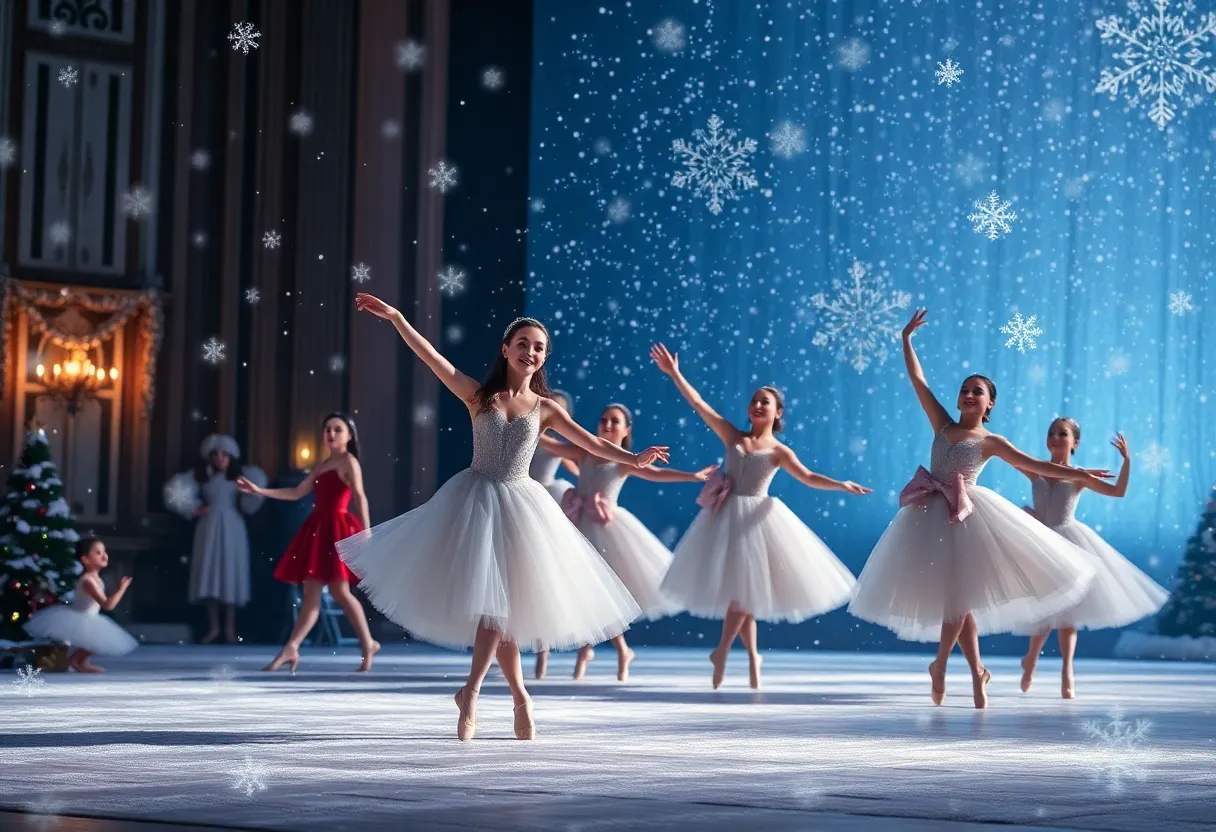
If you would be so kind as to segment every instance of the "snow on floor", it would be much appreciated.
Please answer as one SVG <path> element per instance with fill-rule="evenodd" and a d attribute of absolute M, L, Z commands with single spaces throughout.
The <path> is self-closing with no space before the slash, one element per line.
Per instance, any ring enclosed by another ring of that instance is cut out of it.
<path fill-rule="evenodd" d="M 970 677 L 960 656 L 952 660 L 945 706 L 930 705 L 926 655 L 768 653 L 762 693 L 748 690 L 745 655 L 733 653 L 724 688 L 712 692 L 705 650 L 641 648 L 629 684 L 616 684 L 614 651 L 601 647 L 585 682 L 570 681 L 573 653 L 554 656 L 547 681 L 531 683 L 539 738 L 532 744 L 513 740 L 510 699 L 502 680 L 492 675 L 483 689 L 477 740 L 456 742 L 454 694 L 467 670 L 467 656 L 409 645 L 385 650 L 372 674 L 354 675 L 358 651 L 305 651 L 298 676 L 258 671 L 274 650 L 266 647 L 144 647 L 127 657 L 105 661 L 105 675 L 52 674 L 27 697 L 8 674 L 0 675 L 0 811 L 276 830 L 460 829 L 601 831 L 646 829 L 953 830 L 998 823 L 1034 829 L 1201 829 L 1213 823 L 1216 794 L 1216 666 L 1128 661 L 1080 661 L 1075 701 L 1059 699 L 1059 660 L 1043 660 L 1032 692 L 1022 695 L 1016 659 L 991 657 L 990 710 L 972 709 Z M 68 823 L 49 817 L 38 819 L 43 830 Z"/>

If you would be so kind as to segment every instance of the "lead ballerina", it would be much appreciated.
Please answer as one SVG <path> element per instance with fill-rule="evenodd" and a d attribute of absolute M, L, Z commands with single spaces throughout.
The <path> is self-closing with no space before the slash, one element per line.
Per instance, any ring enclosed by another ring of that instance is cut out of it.
<path fill-rule="evenodd" d="M 540 434 L 550 429 L 596 456 L 636 468 L 667 459 L 666 447 L 651 447 L 635 455 L 589 434 L 549 398 L 543 367 L 550 352 L 550 336 L 540 321 L 519 317 L 505 330 L 497 358 L 481 384 L 459 371 L 394 308 L 369 294 L 356 295 L 356 308 L 392 322 L 404 341 L 450 391 L 466 405 L 471 416 L 474 448 L 471 467 L 450 478 L 425 505 L 338 543 L 339 555 L 362 580 L 367 597 L 382 613 L 421 640 L 456 649 L 472 647 L 471 669 L 465 684 L 454 696 L 459 712 L 456 734 L 462 742 L 474 737 L 479 689 L 495 657 L 513 696 L 515 737 L 524 741 L 535 738 L 532 703 L 523 681 L 519 645 L 559 649 L 604 641 L 623 632 L 641 611 L 628 591 L 588 541 L 575 528 L 542 485 L 529 477 L 529 468 Z"/>
<path fill-rule="evenodd" d="M 918 309 L 901 333 L 908 378 L 934 430 L 930 471 L 921 467 L 899 496 L 902 507 L 873 549 L 856 584 L 850 613 L 893 630 L 901 640 L 939 642 L 938 656 L 929 666 L 932 702 L 939 706 L 944 699 L 946 663 L 955 643 L 959 643 L 972 672 L 974 707 L 986 709 L 989 672 L 981 662 L 978 635 L 1014 631 L 1069 609 L 1082 600 L 1094 577 L 1091 557 L 994 492 L 975 483 L 990 457 L 997 457 L 1021 470 L 1094 487 L 1101 481 L 1086 471 L 1037 460 L 1015 448 L 1008 440 L 984 429 L 996 400 L 996 384 L 982 375 L 964 378 L 958 397 L 959 419 L 953 420 L 931 391 L 911 342 L 912 334 L 925 323 L 927 311 Z"/>

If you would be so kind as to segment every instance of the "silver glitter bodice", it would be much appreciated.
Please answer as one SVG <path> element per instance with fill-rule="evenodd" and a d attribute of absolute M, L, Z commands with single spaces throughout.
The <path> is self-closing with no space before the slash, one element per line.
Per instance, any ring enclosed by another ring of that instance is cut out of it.
<path fill-rule="evenodd" d="M 587 457 L 580 466 L 576 490 L 581 495 L 590 496 L 598 492 L 602 494 L 605 500 L 613 505 L 617 504 L 620 491 L 628 475 L 622 471 L 622 467 L 616 463 Z"/>
<path fill-rule="evenodd" d="M 731 495 L 738 496 L 762 497 L 768 495 L 768 488 L 777 471 L 771 450 L 745 453 L 739 444 L 727 446 L 726 453 L 726 473 L 731 481 Z"/>
<path fill-rule="evenodd" d="M 1035 513 L 1042 522 L 1051 527 L 1058 527 L 1075 519 L 1076 506 L 1079 500 L 1080 490 L 1071 481 L 1036 478 L 1032 485 L 1033 500 Z"/>
<path fill-rule="evenodd" d="M 523 480 L 529 478 L 529 468 L 537 447 L 540 431 L 540 411 L 539 401 L 530 413 L 508 420 L 498 408 L 492 406 L 489 410 L 474 417 L 472 424 L 474 451 L 470 469 L 494 481 L 503 482 Z"/>
<path fill-rule="evenodd" d="M 561 458 L 551 454 L 542 447 L 538 445 L 530 463 L 529 476 L 543 484 L 548 485 L 553 483 L 561 463 Z"/>
<path fill-rule="evenodd" d="M 100 611 L 100 606 L 96 599 L 87 592 L 84 588 L 84 584 L 86 579 L 82 578 L 77 582 L 73 596 L 69 606 L 76 611 L 88 614 L 96 613 Z"/>
<path fill-rule="evenodd" d="M 982 437 L 968 438 L 952 444 L 948 440 L 944 429 L 937 433 L 932 446 L 931 455 L 931 474 L 941 482 L 951 478 L 956 474 L 962 474 L 964 481 L 969 485 L 974 484 L 986 464 L 980 445 Z"/>

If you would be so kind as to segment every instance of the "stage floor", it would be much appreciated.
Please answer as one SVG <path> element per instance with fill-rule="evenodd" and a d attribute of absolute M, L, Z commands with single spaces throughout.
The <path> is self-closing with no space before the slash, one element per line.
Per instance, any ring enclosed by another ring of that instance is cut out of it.
<path fill-rule="evenodd" d="M 266 647 L 146 647 L 125 658 L 102 662 L 110 671 L 99 676 L 53 674 L 28 698 L 7 674 L 0 675 L 0 828 L 77 830 L 164 829 L 165 825 L 90 823 L 73 817 L 274 830 L 468 829 L 601 831 L 622 830 L 965 830 L 995 823 L 1014 829 L 1171 830 L 1209 828 L 1216 822 L 1216 666 L 1120 661 L 1080 661 L 1076 701 L 1059 700 L 1058 660 L 1044 659 L 1031 693 L 1019 693 L 1017 659 L 991 657 L 990 710 L 973 710 L 966 664 L 955 654 L 944 707 L 930 705 L 926 655 L 766 653 L 764 691 L 748 690 L 745 655 L 734 652 L 723 689 L 711 691 L 706 649 L 639 649 L 631 682 L 616 684 L 614 650 L 602 647 L 586 681 L 570 681 L 573 653 L 554 656 L 547 681 L 531 683 L 539 738 L 531 744 L 512 739 L 510 696 L 494 672 L 483 689 L 477 739 L 465 745 L 456 741 L 454 694 L 467 670 L 467 656 L 410 645 L 386 648 L 371 675 L 352 674 L 358 651 L 305 651 L 298 676 L 258 672 L 274 650 Z"/>

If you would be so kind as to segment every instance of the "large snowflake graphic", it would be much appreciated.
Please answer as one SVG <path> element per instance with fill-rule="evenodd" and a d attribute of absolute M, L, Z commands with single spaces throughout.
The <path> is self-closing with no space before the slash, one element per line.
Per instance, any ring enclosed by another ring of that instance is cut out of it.
<path fill-rule="evenodd" d="M 1146 719 L 1137 719 L 1133 722 L 1125 718 L 1121 708 L 1116 707 L 1108 713 L 1108 721 L 1089 720 L 1082 724 L 1082 730 L 1092 745 L 1089 762 L 1099 780 L 1105 782 L 1111 792 L 1117 793 L 1122 791 L 1124 782 L 1129 779 L 1144 781 L 1149 773 L 1146 766 L 1149 753 L 1145 745 L 1152 723 Z"/>
<path fill-rule="evenodd" d="M 1036 324 L 1036 316 L 1032 315 L 1024 319 L 1020 312 L 1015 312 L 1012 320 L 1000 327 L 1000 332 L 1009 336 L 1004 346 L 1017 348 L 1019 352 L 1025 353 L 1027 349 L 1035 349 L 1037 345 L 1037 337 L 1042 335 L 1043 331 Z"/>
<path fill-rule="evenodd" d="M 938 85 L 945 84 L 948 88 L 961 81 L 961 77 L 964 73 L 960 65 L 947 56 L 946 62 L 939 62 L 936 74 Z"/>
<path fill-rule="evenodd" d="M 1171 455 L 1169 449 L 1163 446 L 1156 441 L 1151 441 L 1138 455 L 1138 461 L 1143 468 L 1151 474 L 1161 474 L 1171 466 Z"/>
<path fill-rule="evenodd" d="M 889 344 L 895 340 L 901 329 L 895 310 L 907 309 L 911 299 L 909 292 L 890 291 L 882 276 L 867 276 L 865 266 L 855 261 L 849 270 L 850 281 L 833 280 L 834 297 L 830 299 L 822 292 L 811 297 L 812 307 L 820 312 L 819 321 L 821 327 L 811 339 L 815 346 L 834 349 L 838 360 L 849 363 L 860 374 L 873 362 L 884 363 L 889 353 Z"/>
<path fill-rule="evenodd" d="M 708 133 L 699 129 L 693 131 L 694 143 L 690 144 L 681 139 L 673 140 L 673 153 L 686 169 L 672 173 L 671 182 L 674 187 L 683 188 L 692 186 L 694 196 L 708 196 L 708 208 L 715 216 L 721 213 L 724 201 L 738 199 L 738 190 L 758 187 L 757 180 L 748 166 L 749 159 L 756 151 L 756 141 L 749 138 L 735 143 L 736 130 L 723 129 L 724 122 L 715 114 L 711 114 L 708 123 Z"/>
<path fill-rule="evenodd" d="M 464 291 L 465 287 L 466 272 L 457 266 L 450 264 L 436 274 L 440 292 L 449 297 L 454 297 Z"/>
<path fill-rule="evenodd" d="M 1010 210 L 1011 204 L 1006 201 L 1002 201 L 995 191 L 989 194 L 984 200 L 978 200 L 973 203 L 975 211 L 966 218 L 973 223 L 974 231 L 985 234 L 992 241 L 1012 231 L 1012 224 L 1017 218 L 1016 212 Z"/>
<path fill-rule="evenodd" d="M 262 237 L 262 242 L 265 248 L 270 249 L 277 249 L 281 244 L 282 237 L 280 233 L 274 230 L 267 230 Z"/>
<path fill-rule="evenodd" d="M 65 68 L 61 69 L 58 74 L 58 80 L 65 88 L 75 85 L 78 81 L 78 71 L 70 65 Z"/>
<path fill-rule="evenodd" d="M 1113 15 L 1095 21 L 1102 40 L 1120 44 L 1124 48 L 1113 56 L 1121 63 L 1117 69 L 1102 69 L 1096 93 L 1108 92 L 1113 100 L 1122 92 L 1133 106 L 1149 100 L 1148 117 L 1162 129 L 1176 116 L 1176 106 L 1172 99 L 1183 95 L 1189 82 L 1209 93 L 1216 92 L 1216 67 L 1211 64 L 1212 53 L 1208 43 L 1216 34 L 1216 11 L 1200 15 L 1195 29 L 1188 28 L 1184 15 L 1167 14 L 1171 0 L 1153 0 L 1156 14 L 1143 17 L 1141 3 L 1128 3 L 1131 13 L 1140 16 L 1135 28 L 1129 29 L 1121 18 Z M 1194 4 L 1190 0 L 1182 5 L 1184 11 L 1194 10 Z"/>
<path fill-rule="evenodd" d="M 132 218 L 139 219 L 153 213 L 153 195 L 137 183 L 123 196 L 123 211 Z"/>
<path fill-rule="evenodd" d="M 352 267 L 352 280 L 359 284 L 367 283 L 371 278 L 370 271 L 370 267 L 361 262 Z"/>
<path fill-rule="evenodd" d="M 12 684 L 28 697 L 32 697 L 35 693 L 39 691 L 44 684 L 40 669 L 34 668 L 27 664 L 25 667 L 18 669 L 17 674 L 18 678 L 12 681 Z"/>
<path fill-rule="evenodd" d="M 458 184 L 458 170 L 453 166 L 448 164 L 446 160 L 440 160 L 436 165 L 428 170 L 428 175 L 430 176 L 429 187 L 433 189 L 437 189 L 444 195 Z"/>
<path fill-rule="evenodd" d="M 803 152 L 806 148 L 805 132 L 802 127 L 789 121 L 785 121 L 776 126 L 773 132 L 768 134 L 773 152 L 784 158 L 790 158 Z"/>
<path fill-rule="evenodd" d="M 227 39 L 232 45 L 233 51 L 241 51 L 243 55 L 248 55 L 251 49 L 255 50 L 259 48 L 257 41 L 261 36 L 252 23 L 246 22 L 239 22 L 234 25 L 233 31 L 228 34 Z"/>
<path fill-rule="evenodd" d="M 17 158 L 17 145 L 15 141 L 8 137 L 0 137 L 0 169 L 5 169 L 14 164 Z"/>
<path fill-rule="evenodd" d="M 266 765 L 259 762 L 254 762 L 251 757 L 246 757 L 242 767 L 229 769 L 227 773 L 234 778 L 233 788 L 243 792 L 246 797 L 252 797 L 257 791 L 264 791 L 268 788 L 266 780 L 268 774 Z"/>
<path fill-rule="evenodd" d="M 673 19 L 666 19 L 656 26 L 652 32 L 653 43 L 659 51 L 670 53 L 676 53 L 684 49 L 686 42 L 686 31 L 684 25 Z"/>
<path fill-rule="evenodd" d="M 421 42 L 414 40 L 406 40 L 395 45 L 395 59 L 399 68 L 407 72 L 414 72 L 420 70 L 425 62 L 425 47 Z"/>
<path fill-rule="evenodd" d="M 1177 316 L 1182 316 L 1193 309 L 1192 300 L 1192 295 L 1182 290 L 1178 290 L 1170 294 L 1168 306 L 1171 313 Z"/>
<path fill-rule="evenodd" d="M 212 336 L 207 339 L 202 346 L 202 354 L 203 360 L 213 365 L 217 365 L 226 359 L 225 353 L 226 345 L 214 336 Z"/>

